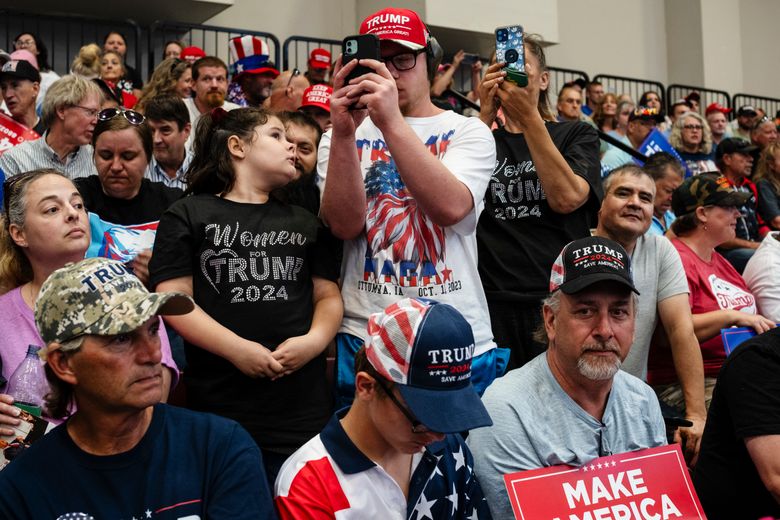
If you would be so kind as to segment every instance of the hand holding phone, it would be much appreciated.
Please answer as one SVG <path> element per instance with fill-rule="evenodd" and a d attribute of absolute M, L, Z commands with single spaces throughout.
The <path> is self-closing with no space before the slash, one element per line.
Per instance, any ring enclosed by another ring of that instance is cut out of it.
<path fill-rule="evenodd" d="M 500 27 L 495 30 L 496 42 L 496 56 L 497 62 L 506 63 L 505 71 L 507 72 L 506 78 L 521 87 L 525 87 L 528 83 L 528 78 L 525 69 L 525 56 L 523 38 L 523 28 L 519 25 Z"/>

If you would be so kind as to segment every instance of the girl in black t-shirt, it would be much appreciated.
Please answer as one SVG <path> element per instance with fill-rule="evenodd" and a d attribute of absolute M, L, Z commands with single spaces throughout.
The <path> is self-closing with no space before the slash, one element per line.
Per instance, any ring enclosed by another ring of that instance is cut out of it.
<path fill-rule="evenodd" d="M 261 109 L 249 108 L 226 112 L 219 107 L 200 119 L 195 140 L 194 158 L 188 172 L 189 196 L 172 205 L 159 222 L 152 264 L 150 282 L 160 290 L 177 290 L 192 295 L 197 305 L 192 313 L 169 320 L 185 340 L 188 367 L 185 373 L 188 407 L 230 417 L 243 425 L 260 445 L 271 485 L 283 460 L 321 429 L 330 417 L 332 402 L 325 376 L 325 349 L 337 331 L 344 311 L 337 285 L 338 271 L 333 239 L 318 219 L 303 209 L 280 202 L 269 193 L 291 181 L 296 174 L 294 145 L 287 140 L 281 120 Z"/>

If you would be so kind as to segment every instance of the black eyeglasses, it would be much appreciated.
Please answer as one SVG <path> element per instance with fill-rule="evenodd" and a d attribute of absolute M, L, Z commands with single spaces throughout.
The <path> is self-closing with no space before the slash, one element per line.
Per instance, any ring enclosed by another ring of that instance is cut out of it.
<path fill-rule="evenodd" d="M 682 125 L 684 126 L 682 128 L 686 130 L 702 130 L 703 128 L 703 126 L 702 125 L 694 124 L 690 124 L 686 125 Z"/>
<path fill-rule="evenodd" d="M 300 70 L 296 67 L 292 71 L 287 83 L 286 88 L 290 87 L 293 78 L 301 74 Z"/>
<path fill-rule="evenodd" d="M 381 58 L 381 61 L 386 64 L 391 63 L 396 70 L 401 71 L 409 70 L 415 67 L 417 58 L 421 53 L 425 52 L 425 48 L 411 52 L 405 52 L 388 57 Z"/>
<path fill-rule="evenodd" d="M 145 120 L 145 116 L 138 112 L 132 110 L 121 108 L 108 108 L 101 110 L 98 114 L 98 121 L 108 121 L 120 115 L 122 115 L 127 121 L 136 126 L 143 124 Z"/>
<path fill-rule="evenodd" d="M 406 407 L 401 404 L 392 392 L 382 380 L 382 379 L 378 377 L 374 379 L 380 387 L 388 396 L 397 408 L 398 408 L 411 424 L 411 432 L 417 434 L 428 433 L 432 431 L 413 416 L 410 411 Z"/>

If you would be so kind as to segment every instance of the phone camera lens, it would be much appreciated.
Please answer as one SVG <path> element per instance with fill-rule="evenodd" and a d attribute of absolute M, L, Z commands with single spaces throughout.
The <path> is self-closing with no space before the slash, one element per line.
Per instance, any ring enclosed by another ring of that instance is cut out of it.
<path fill-rule="evenodd" d="M 353 40 L 349 40 L 346 44 L 346 52 L 349 54 L 355 54 L 356 52 L 357 42 Z"/>
<path fill-rule="evenodd" d="M 513 49 L 510 49 L 506 51 L 505 56 L 505 61 L 508 63 L 513 63 L 517 61 L 519 56 L 517 50 Z"/>
<path fill-rule="evenodd" d="M 508 34 L 506 30 L 499 30 L 497 34 L 497 39 L 502 42 L 505 41 L 507 41 L 508 37 Z"/>

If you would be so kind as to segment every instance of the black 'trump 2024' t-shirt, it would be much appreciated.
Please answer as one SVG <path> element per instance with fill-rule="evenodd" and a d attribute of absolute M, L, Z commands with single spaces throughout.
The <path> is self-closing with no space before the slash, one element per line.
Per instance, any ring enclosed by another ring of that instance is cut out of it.
<path fill-rule="evenodd" d="M 591 227 L 595 226 L 597 213 L 602 195 L 599 160 L 599 138 L 594 128 L 581 122 L 547 123 L 546 127 L 554 143 L 575 174 L 585 179 L 591 188 L 588 201 L 572 213 L 560 214 L 550 208 L 524 135 L 510 133 L 503 129 L 494 130 L 497 152 L 497 163 L 485 196 L 485 208 L 480 217 L 477 232 L 480 275 L 488 301 L 539 301 L 548 294 L 550 273 L 553 262 L 565 245 L 572 240 L 589 236 Z"/>
<path fill-rule="evenodd" d="M 177 201 L 163 216 L 159 225 L 150 269 L 152 287 L 165 280 L 192 275 L 194 301 L 212 318 L 245 339 L 255 341 L 272 350 L 289 338 L 309 332 L 313 316 L 312 275 L 335 281 L 338 277 L 336 242 L 319 220 L 302 208 L 281 203 L 273 199 L 264 204 L 237 203 L 212 195 L 196 195 Z M 331 395 L 325 377 L 325 353 L 321 354 L 294 373 L 274 381 L 264 378 L 250 378 L 224 358 L 185 342 L 188 367 L 186 374 L 188 404 L 195 409 L 212 412 L 234 419 L 243 425 L 263 449 L 289 454 L 319 432 L 331 414 Z"/>

